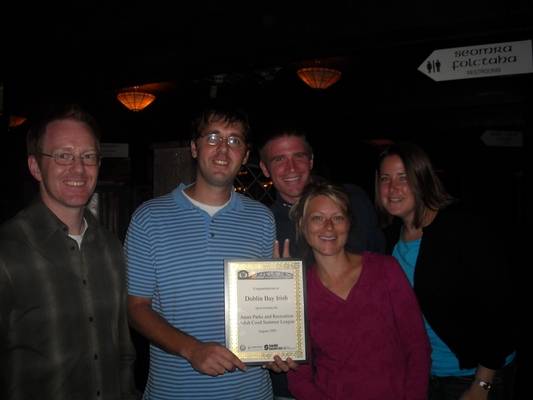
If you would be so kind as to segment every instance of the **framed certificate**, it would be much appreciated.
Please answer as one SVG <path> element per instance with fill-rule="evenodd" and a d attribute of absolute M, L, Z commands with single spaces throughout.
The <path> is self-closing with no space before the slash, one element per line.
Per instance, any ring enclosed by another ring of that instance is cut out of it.
<path fill-rule="evenodd" d="M 293 259 L 277 259 L 273 260 L 225 260 L 225 306 L 226 346 L 245 363 L 250 365 L 266 363 L 273 360 L 274 355 L 278 355 L 284 360 L 289 356 L 295 361 L 305 361 L 307 357 L 307 346 L 305 308 L 305 277 L 302 260 Z"/>

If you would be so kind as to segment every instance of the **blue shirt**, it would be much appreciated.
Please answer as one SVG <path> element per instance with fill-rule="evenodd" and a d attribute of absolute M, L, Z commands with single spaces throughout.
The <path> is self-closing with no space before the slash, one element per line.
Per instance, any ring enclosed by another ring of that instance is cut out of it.
<path fill-rule="evenodd" d="M 133 215 L 128 231 L 125 244 L 128 266 L 128 291 L 130 295 L 151 298 L 153 309 L 173 326 L 202 341 L 225 344 L 224 272 L 224 259 L 232 258 L 249 259 L 272 257 L 275 228 L 273 215 L 263 204 L 237 193 L 233 192 L 229 203 L 212 217 L 189 201 L 182 192 L 186 187 L 182 184 L 171 193 L 149 201 L 140 206 Z M 144 399 L 204 399 L 208 398 L 233 400 L 238 399 L 272 399 L 270 379 L 267 371 L 259 367 L 249 367 L 246 372 L 237 371 L 214 377 L 202 374 L 194 370 L 186 359 L 168 353 L 151 344 L 149 373 Z"/>
<path fill-rule="evenodd" d="M 431 374 L 438 376 L 465 376 L 475 374 L 476 369 L 460 369 L 458 359 L 450 349 L 440 338 L 434 331 L 424 317 L 424 322 L 431 346 L 431 357 L 432 361 Z M 414 286 L 414 277 L 416 262 L 419 252 L 421 239 L 409 241 L 399 240 L 395 246 L 393 252 L 393 256 L 398 260 L 408 279 L 412 286 Z"/>

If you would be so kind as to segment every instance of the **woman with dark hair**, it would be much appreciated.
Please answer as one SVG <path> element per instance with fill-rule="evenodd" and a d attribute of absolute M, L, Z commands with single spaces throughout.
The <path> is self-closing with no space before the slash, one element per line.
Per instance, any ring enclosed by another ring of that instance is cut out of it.
<path fill-rule="evenodd" d="M 432 349 L 432 362 L 429 398 L 442 400 L 455 399 L 507 399 L 512 378 L 515 328 L 511 319 L 510 292 L 506 276 L 506 264 L 501 250 L 485 221 L 469 213 L 447 193 L 426 153 L 415 144 L 401 143 L 391 146 L 380 155 L 376 177 L 376 205 L 387 226 L 385 230 L 388 243 L 388 249 L 399 262 L 414 288 L 423 314 Z"/>
<path fill-rule="evenodd" d="M 343 189 L 323 182 L 309 184 L 301 197 L 291 210 L 291 217 L 296 223 L 298 238 L 306 242 L 313 254 L 315 263 L 307 269 L 307 311 L 312 356 L 309 363 L 297 366 L 288 359 L 289 368 L 296 369 L 288 373 L 289 389 L 297 399 L 314 400 L 332 399 L 385 400 L 397 399 L 422 400 L 426 398 L 430 364 L 428 343 L 420 310 L 413 292 L 399 265 L 393 257 L 369 252 L 358 254 L 345 250 L 350 224 L 349 197 Z M 276 363 L 282 366 L 283 362 L 277 357 Z"/>

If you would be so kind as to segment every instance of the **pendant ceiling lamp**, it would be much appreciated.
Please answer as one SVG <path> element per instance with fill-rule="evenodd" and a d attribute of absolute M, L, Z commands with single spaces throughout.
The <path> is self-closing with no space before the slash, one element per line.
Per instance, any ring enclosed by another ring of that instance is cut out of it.
<path fill-rule="evenodd" d="M 15 128 L 21 125 L 26 121 L 26 117 L 14 115 L 11 115 L 9 118 L 9 128 Z"/>
<path fill-rule="evenodd" d="M 309 86 L 314 89 L 327 89 L 335 83 L 341 78 L 342 72 L 336 69 L 318 66 L 308 67 L 301 68 L 297 70 L 297 74 L 301 80 Z"/>
<path fill-rule="evenodd" d="M 132 111 L 137 112 L 141 111 L 147 107 L 155 100 L 156 96 L 146 91 L 140 90 L 138 86 L 133 87 L 125 89 L 121 91 L 117 94 L 117 99 L 128 109 Z"/>

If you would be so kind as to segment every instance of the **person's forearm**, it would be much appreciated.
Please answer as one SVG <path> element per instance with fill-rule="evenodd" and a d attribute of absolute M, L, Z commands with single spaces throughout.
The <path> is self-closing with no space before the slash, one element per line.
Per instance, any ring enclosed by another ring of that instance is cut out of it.
<path fill-rule="evenodd" d="M 478 365 L 475 375 L 475 381 L 479 382 L 482 381 L 492 384 L 496 371 L 492 369 L 487 368 L 481 365 Z"/>
<path fill-rule="evenodd" d="M 461 396 L 459 400 L 487 399 L 490 388 L 480 382 L 485 382 L 488 384 L 492 384 L 496 371 L 482 366 L 478 365 L 475 376 L 474 380 L 470 386 Z"/>
<path fill-rule="evenodd" d="M 478 365 L 478 367 L 475 375 L 476 379 L 492 382 L 493 379 L 496 372 L 495 370 L 484 367 L 485 366 Z"/>
<path fill-rule="evenodd" d="M 151 342 L 169 353 L 181 356 L 189 360 L 190 358 L 191 349 L 198 344 L 198 340 L 191 336 L 184 333 L 178 329 L 172 326 L 149 306 L 144 305 L 140 306 L 129 306 L 129 317 L 131 326 L 145 337 Z"/>

